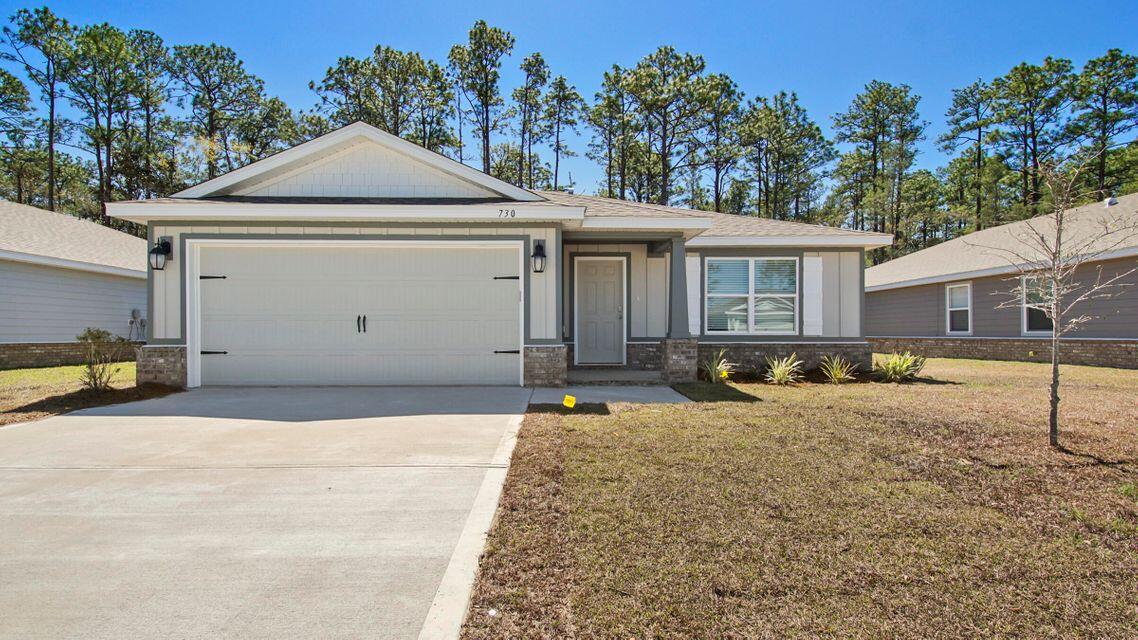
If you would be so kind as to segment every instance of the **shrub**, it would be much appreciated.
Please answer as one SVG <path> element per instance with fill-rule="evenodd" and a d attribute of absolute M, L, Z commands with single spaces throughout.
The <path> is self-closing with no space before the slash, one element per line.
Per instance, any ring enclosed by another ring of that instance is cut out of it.
<path fill-rule="evenodd" d="M 84 387 L 92 390 L 101 391 L 109 389 L 111 378 L 121 369 L 113 365 L 123 359 L 129 342 L 123 338 L 101 329 L 88 328 L 78 336 L 77 340 L 85 345 L 85 364 L 80 380 Z"/>
<path fill-rule="evenodd" d="M 801 379 L 803 370 L 803 362 L 797 359 L 796 353 L 792 353 L 790 356 L 779 359 L 772 358 L 768 356 L 766 359 L 767 370 L 764 378 L 767 382 L 777 385 L 787 385 L 796 382 Z"/>
<path fill-rule="evenodd" d="M 875 362 L 875 370 L 882 381 L 886 382 L 901 383 L 910 381 L 916 378 L 924 367 L 926 362 L 925 358 L 907 351 L 903 354 L 893 353 Z"/>
<path fill-rule="evenodd" d="M 710 382 L 714 384 L 718 384 L 727 381 L 732 373 L 734 373 L 736 365 L 727 360 L 727 349 L 720 349 L 709 359 L 702 363 L 702 367 Z"/>
<path fill-rule="evenodd" d="M 824 356 L 821 361 L 820 369 L 828 382 L 832 384 L 840 384 L 854 380 L 854 375 L 858 369 L 858 365 L 839 355 L 840 356 Z"/>

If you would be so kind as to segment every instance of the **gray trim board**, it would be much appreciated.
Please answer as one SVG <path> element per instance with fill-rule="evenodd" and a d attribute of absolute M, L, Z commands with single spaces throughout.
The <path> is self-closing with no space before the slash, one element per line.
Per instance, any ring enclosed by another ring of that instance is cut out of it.
<path fill-rule="evenodd" d="M 691 338 L 688 314 L 688 293 L 686 279 L 687 272 L 685 242 L 683 237 L 673 238 L 671 242 L 670 259 L 671 260 L 667 290 L 669 294 L 670 307 L 667 319 L 668 338 Z"/>

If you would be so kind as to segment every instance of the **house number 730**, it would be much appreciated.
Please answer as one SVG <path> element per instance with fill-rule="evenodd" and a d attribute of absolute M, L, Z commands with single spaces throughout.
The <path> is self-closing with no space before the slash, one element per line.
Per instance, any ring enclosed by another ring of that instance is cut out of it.
<path fill-rule="evenodd" d="M 511 218 L 516 217 L 516 209 L 499 209 L 499 218 Z"/>

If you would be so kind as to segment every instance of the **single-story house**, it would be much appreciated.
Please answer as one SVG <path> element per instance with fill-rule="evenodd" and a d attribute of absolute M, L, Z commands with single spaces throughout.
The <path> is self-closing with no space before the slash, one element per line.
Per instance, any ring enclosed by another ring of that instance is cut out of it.
<path fill-rule="evenodd" d="M 661 380 L 694 379 L 698 360 L 718 347 L 729 347 L 739 362 L 760 362 L 764 354 L 797 352 L 809 362 L 834 352 L 865 363 L 871 354 L 863 333 L 863 258 L 865 249 L 890 244 L 886 235 L 562 193 L 526 191 L 363 123 L 356 123 L 165 198 L 109 204 L 110 215 L 148 225 L 151 247 L 149 339 L 140 353 L 139 380 L 181 385 L 420 384 L 562 385 L 575 372 L 589 367 L 656 372 Z"/>
<path fill-rule="evenodd" d="M 929 356 L 1034 361 L 1049 361 L 1051 322 L 1045 313 L 1013 295 L 1020 281 L 1021 268 L 1015 255 L 1030 259 L 1035 255 L 1025 237 L 1033 228 L 1045 230 L 1048 225 L 1046 216 L 1033 222 L 1021 221 L 981 230 L 866 269 L 866 334 L 878 351 L 911 351 Z M 1101 275 L 1104 281 L 1138 268 L 1138 234 L 1126 230 L 1138 228 L 1138 193 L 1070 209 L 1065 215 L 1065 245 L 1073 247 L 1089 246 L 1081 255 L 1088 258 L 1075 275 L 1075 281 L 1089 285 Z M 1064 337 L 1061 358 L 1065 363 L 1138 368 L 1138 273 L 1130 273 L 1119 280 L 1112 296 L 1089 299 L 1077 305 L 1072 313 L 1093 318 Z M 1103 224 L 1117 230 L 1114 235 L 1102 238 Z"/>
<path fill-rule="evenodd" d="M 100 328 L 121 336 L 142 340 L 147 310 L 146 293 L 146 241 L 96 223 L 8 201 L 0 201 L 0 369 L 80 363 L 83 359 L 83 350 L 75 337 L 89 327 Z"/>

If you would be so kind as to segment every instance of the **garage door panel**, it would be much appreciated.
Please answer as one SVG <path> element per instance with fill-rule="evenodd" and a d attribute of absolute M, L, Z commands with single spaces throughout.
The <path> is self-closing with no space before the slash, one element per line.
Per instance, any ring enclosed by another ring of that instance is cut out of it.
<path fill-rule="evenodd" d="M 203 246 L 200 252 L 200 273 L 226 276 L 225 280 L 205 280 L 200 283 L 201 349 L 227 351 L 227 355 L 203 355 L 201 360 L 202 384 L 519 384 L 520 354 L 494 354 L 495 350 L 518 350 L 522 338 L 518 280 L 494 280 L 494 276 L 518 276 L 519 252 L 516 246 L 493 247 L 279 247 Z M 367 333 L 357 330 L 356 317 L 367 314 Z"/>

